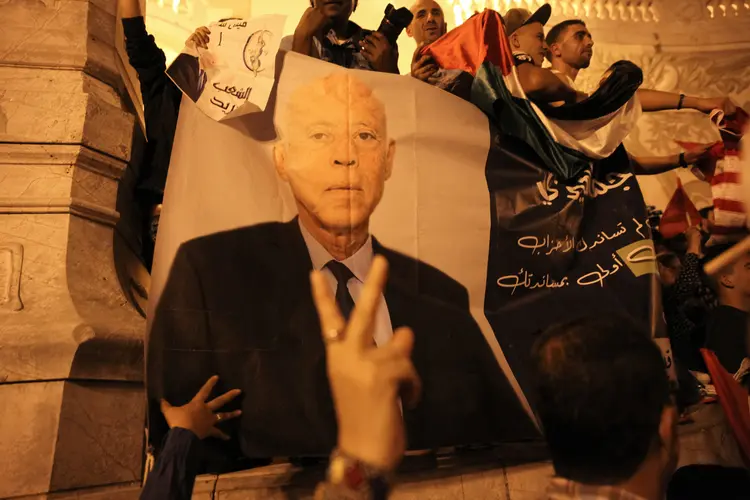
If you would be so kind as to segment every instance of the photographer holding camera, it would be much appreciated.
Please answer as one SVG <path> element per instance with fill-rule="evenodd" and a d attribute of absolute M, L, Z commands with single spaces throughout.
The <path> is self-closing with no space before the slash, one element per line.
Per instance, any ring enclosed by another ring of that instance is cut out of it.
<path fill-rule="evenodd" d="M 403 24 L 403 9 L 393 9 L 390 5 L 378 31 L 366 31 L 348 19 L 356 9 L 358 0 L 310 0 L 311 6 L 305 11 L 292 37 L 287 37 L 286 44 L 282 43 L 282 48 L 313 57 L 347 68 L 371 70 L 398 74 L 398 52 L 396 40 L 401 31 L 411 21 L 411 17 Z"/>

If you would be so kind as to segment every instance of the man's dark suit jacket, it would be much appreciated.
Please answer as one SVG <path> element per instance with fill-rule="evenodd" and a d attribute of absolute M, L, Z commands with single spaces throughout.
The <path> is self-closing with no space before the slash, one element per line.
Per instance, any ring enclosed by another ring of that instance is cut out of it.
<path fill-rule="evenodd" d="M 207 442 L 207 456 L 217 469 L 219 457 L 254 457 L 327 455 L 337 443 L 337 427 L 326 371 L 325 351 L 308 278 L 313 265 L 296 219 L 286 223 L 268 223 L 200 237 L 181 245 L 156 311 L 148 343 L 147 371 L 151 444 L 158 445 L 168 429 L 158 409 L 161 396 L 175 405 L 186 404 L 213 373 L 221 377 L 214 395 L 236 387 L 242 389 L 241 402 L 228 408 L 242 407 L 242 418 L 221 425 L 236 439 L 229 443 Z M 463 444 L 539 439 L 537 431 L 520 404 L 470 313 L 467 292 L 459 283 L 433 267 L 372 242 L 375 253 L 384 255 L 391 266 L 384 294 L 394 330 L 409 325 L 415 333 L 413 361 L 423 383 L 422 399 L 415 410 L 404 409 L 409 449 L 424 449 Z"/>
<path fill-rule="evenodd" d="M 193 102 L 197 102 L 203 92 L 207 79 L 206 73 L 201 71 L 199 59 L 197 57 L 184 53 L 180 53 L 169 67 L 167 73 L 181 90 L 190 97 Z"/>

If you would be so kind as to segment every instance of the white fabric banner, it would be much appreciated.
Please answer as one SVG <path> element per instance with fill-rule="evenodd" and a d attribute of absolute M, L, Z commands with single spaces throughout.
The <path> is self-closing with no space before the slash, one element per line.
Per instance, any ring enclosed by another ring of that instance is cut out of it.
<path fill-rule="evenodd" d="M 175 138 L 154 263 L 149 305 L 148 377 L 152 442 L 160 443 L 158 398 L 164 397 L 178 405 L 215 372 L 225 385 L 243 389 L 242 418 L 237 436 L 245 456 L 281 456 L 327 453 L 336 442 L 325 373 L 321 371 L 322 341 L 311 297 L 309 275 L 318 256 L 337 253 L 331 234 L 362 234 L 368 242 L 344 261 L 360 282 L 359 264 L 379 252 L 389 260 L 391 271 L 384 297 L 386 319 L 378 324 L 374 339 L 387 339 L 399 326 L 411 326 L 417 338 L 413 359 L 426 387 L 418 411 L 405 413 L 411 448 L 538 438 L 530 412 L 483 311 L 486 287 L 491 208 L 484 171 L 491 140 L 487 117 L 473 105 L 410 77 L 347 69 L 289 52 L 265 111 L 216 122 L 184 98 Z M 347 286 L 356 303 L 356 282 Z"/>

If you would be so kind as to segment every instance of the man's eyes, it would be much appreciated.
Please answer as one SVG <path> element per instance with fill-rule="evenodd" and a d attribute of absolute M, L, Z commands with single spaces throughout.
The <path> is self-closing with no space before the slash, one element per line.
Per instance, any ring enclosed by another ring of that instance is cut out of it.
<path fill-rule="evenodd" d="M 315 140 L 320 141 L 324 140 L 328 138 L 328 134 L 323 132 L 315 132 L 310 135 L 311 138 Z"/>
<path fill-rule="evenodd" d="M 359 131 L 354 134 L 354 139 L 362 141 L 372 141 L 377 140 L 377 136 L 373 131 Z M 332 135 L 327 132 L 318 131 L 320 132 L 313 132 L 309 134 L 309 138 L 315 141 L 322 142 L 326 142 L 332 140 Z"/>

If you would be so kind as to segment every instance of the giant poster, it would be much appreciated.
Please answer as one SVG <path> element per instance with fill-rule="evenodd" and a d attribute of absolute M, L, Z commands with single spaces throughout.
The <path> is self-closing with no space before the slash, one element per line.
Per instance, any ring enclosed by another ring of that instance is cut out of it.
<path fill-rule="evenodd" d="M 493 208 L 485 173 L 492 137 L 487 117 L 472 104 L 409 77 L 345 69 L 290 53 L 277 63 L 278 78 L 265 111 L 221 122 L 211 120 L 183 98 L 154 265 L 147 358 L 150 442 L 158 447 L 166 431 L 157 403 L 162 396 L 174 404 L 185 404 L 210 375 L 220 375 L 219 391 L 240 387 L 242 418 L 221 425 L 233 437 L 229 443 L 207 443 L 206 459 L 211 470 L 229 469 L 243 457 L 327 455 L 336 443 L 336 421 L 325 372 L 325 357 L 308 279 L 311 269 L 326 269 L 334 292 L 343 282 L 354 303 L 373 254 L 383 254 L 391 265 L 373 341 L 381 346 L 398 326 L 409 326 L 415 331 L 414 363 L 423 381 L 423 397 L 415 410 L 403 408 L 410 449 L 540 439 L 524 396 L 506 362 L 498 339 L 512 331 L 493 332 L 484 312 Z"/>

